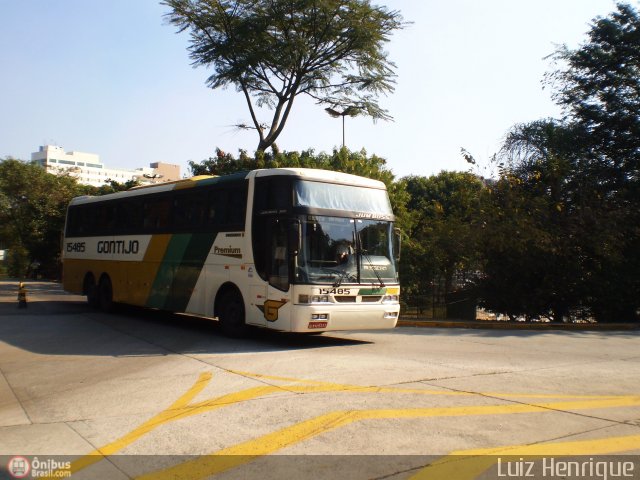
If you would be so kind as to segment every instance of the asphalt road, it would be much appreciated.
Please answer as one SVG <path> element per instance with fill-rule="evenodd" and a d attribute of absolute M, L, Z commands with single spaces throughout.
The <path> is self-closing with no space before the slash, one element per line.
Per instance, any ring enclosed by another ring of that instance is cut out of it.
<path fill-rule="evenodd" d="M 16 282 L 0 282 L 0 468 L 0 477 L 14 478 L 27 463 L 33 473 L 48 470 L 51 477 L 96 478 L 367 478 L 525 478 L 530 459 L 536 459 L 537 478 L 586 478 L 563 475 L 561 458 L 574 457 L 597 478 L 597 460 L 611 468 L 628 466 L 626 472 L 640 479 L 640 331 L 569 331 L 473 330 L 401 327 L 391 331 L 342 332 L 311 336 L 259 331 L 244 339 L 224 338 L 213 321 L 128 308 L 110 316 L 90 309 L 81 297 L 66 295 L 54 283 L 28 283 L 28 308 L 18 309 Z"/>

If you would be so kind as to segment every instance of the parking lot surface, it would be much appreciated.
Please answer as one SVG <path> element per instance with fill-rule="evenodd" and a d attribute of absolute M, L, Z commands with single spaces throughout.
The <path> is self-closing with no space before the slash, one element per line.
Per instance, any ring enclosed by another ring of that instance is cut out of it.
<path fill-rule="evenodd" d="M 466 478 L 525 477 L 528 459 L 577 458 L 594 473 L 598 459 L 613 467 L 624 462 L 633 462 L 632 478 L 640 478 L 640 334 L 636 331 L 573 331 L 473 330 L 401 327 L 388 331 L 338 332 L 314 336 L 257 331 L 240 340 L 224 337 L 213 321 L 147 310 L 123 309 L 112 315 L 90 309 L 82 297 L 64 294 L 56 283 L 29 282 L 27 308 L 18 308 L 16 282 L 0 282 L 0 465 L 15 468 L 28 464 L 33 472 L 47 468 L 51 477 L 96 478 L 324 478 Z M 548 478 L 561 474 L 557 463 L 538 473 Z M 6 467 L 3 474 L 15 477 Z"/>

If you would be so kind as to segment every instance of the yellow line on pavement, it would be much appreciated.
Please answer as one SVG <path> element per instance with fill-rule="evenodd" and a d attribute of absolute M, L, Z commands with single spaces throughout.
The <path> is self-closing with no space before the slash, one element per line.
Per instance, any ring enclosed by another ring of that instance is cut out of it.
<path fill-rule="evenodd" d="M 549 458 L 592 455 L 604 455 L 635 450 L 640 450 L 640 435 L 631 435 L 599 439 L 527 445 L 507 446 L 491 448 L 456 451 L 440 459 L 423 469 L 409 480 L 473 480 L 490 468 L 497 464 L 499 457 L 503 463 L 531 461 L 544 458 Z"/>
<path fill-rule="evenodd" d="M 135 429 L 119 439 L 87 454 L 72 463 L 69 469 L 64 471 L 69 471 L 73 474 L 102 460 L 105 456 L 114 454 L 123 448 L 132 443 L 142 436 L 179 415 L 185 407 L 208 383 L 213 376 L 209 371 L 201 374 L 193 386 L 182 395 L 166 409 L 145 422 Z M 54 476 L 45 478 L 58 478 L 55 471 Z"/>
<path fill-rule="evenodd" d="M 206 372 L 201 374 L 195 384 L 166 409 L 160 412 L 130 432 L 116 440 L 85 455 L 72 463 L 69 470 L 72 474 L 90 466 L 100 461 L 106 456 L 115 454 L 145 435 L 165 424 L 199 414 L 264 396 L 273 393 L 287 391 L 277 386 L 266 386 L 254 387 L 215 398 L 191 404 L 189 403 L 202 391 L 212 378 L 212 373 Z"/>
<path fill-rule="evenodd" d="M 342 390 L 351 392 L 378 393 L 411 393 L 427 395 L 462 396 L 482 396 L 506 398 L 529 398 L 552 399 L 600 399 L 623 398 L 634 397 L 627 395 L 584 395 L 554 394 L 509 393 L 493 392 L 478 392 L 424 389 L 392 387 L 365 386 L 346 384 L 339 384 L 315 380 L 302 379 L 253 373 L 235 370 L 231 370 L 228 372 L 252 378 L 295 383 L 309 384 L 326 389 L 325 391 L 335 391 Z M 292 389 L 289 385 L 286 389 Z"/>
<path fill-rule="evenodd" d="M 139 480 L 200 479 L 223 472 L 249 462 L 258 457 L 267 455 L 315 436 L 358 421 L 389 419 L 407 419 L 462 416 L 499 415 L 550 411 L 577 410 L 636 406 L 640 405 L 640 397 L 591 401 L 557 402 L 535 405 L 524 404 L 477 406 L 403 409 L 386 409 L 337 411 L 328 413 L 239 444 L 175 466 L 138 477 Z"/>
<path fill-rule="evenodd" d="M 406 389 L 382 387 L 366 387 L 284 377 L 269 376 L 244 372 L 231 372 L 241 375 L 258 379 L 267 379 L 293 383 L 285 385 L 267 385 L 251 388 L 194 403 L 190 403 L 205 388 L 212 378 L 212 374 L 207 372 L 201 374 L 195 384 L 169 406 L 127 434 L 108 444 L 93 451 L 73 462 L 70 471 L 74 473 L 98 462 L 106 456 L 115 454 L 162 425 L 206 412 L 277 393 L 287 392 L 300 393 L 331 392 L 340 391 L 344 392 L 397 393 L 463 395 L 469 396 L 478 394 L 462 392 L 445 392 L 415 389 Z M 540 406 L 519 404 L 513 405 L 480 406 L 395 410 L 373 410 L 338 412 L 332 412 L 222 451 L 221 455 L 247 455 L 251 458 L 271 452 L 318 434 L 355 421 L 380 418 L 412 418 L 432 416 L 473 415 L 491 415 L 540 411 L 546 409 L 584 409 L 607 408 L 636 405 L 640 404 L 640 397 L 629 396 L 607 397 L 597 397 L 585 396 L 583 401 L 548 403 Z M 270 438 L 268 447 L 263 444 L 265 438 Z M 233 462 L 247 463 L 239 458 Z M 553 398 L 565 398 L 564 396 L 549 396 Z M 201 457 L 203 463 L 209 457 Z M 572 396 L 567 398 L 582 398 Z"/>

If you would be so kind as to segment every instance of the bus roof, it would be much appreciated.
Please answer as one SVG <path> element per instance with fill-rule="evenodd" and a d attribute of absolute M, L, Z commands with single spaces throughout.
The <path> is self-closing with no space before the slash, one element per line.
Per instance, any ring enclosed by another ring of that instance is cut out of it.
<path fill-rule="evenodd" d="M 319 169 L 305 168 L 274 168 L 272 169 L 263 169 L 251 171 L 248 176 L 253 175 L 259 177 L 281 175 L 287 175 L 296 176 L 308 180 L 351 185 L 371 188 L 386 189 L 386 185 L 380 181 L 368 178 L 342 172 Z"/>
<path fill-rule="evenodd" d="M 221 184 L 254 177 L 281 176 L 295 176 L 306 180 L 351 185 L 379 189 L 386 189 L 385 184 L 380 181 L 341 172 L 318 169 L 302 168 L 272 168 L 238 172 L 226 175 L 218 176 L 201 175 L 177 181 L 134 187 L 128 190 L 100 196 L 79 196 L 71 200 L 70 204 L 74 205 L 120 199 L 129 197 L 191 188 L 198 186 Z"/>

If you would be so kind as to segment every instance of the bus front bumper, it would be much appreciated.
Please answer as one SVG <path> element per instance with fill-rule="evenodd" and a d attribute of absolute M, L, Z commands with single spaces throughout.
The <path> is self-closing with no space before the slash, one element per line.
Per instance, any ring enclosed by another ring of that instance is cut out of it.
<path fill-rule="evenodd" d="M 395 327 L 398 320 L 400 308 L 400 304 L 379 304 L 369 306 L 365 309 L 355 305 L 351 306 L 329 304 L 325 305 L 294 305 L 291 312 L 291 332 L 309 332 L 359 330 L 390 329 Z"/>

